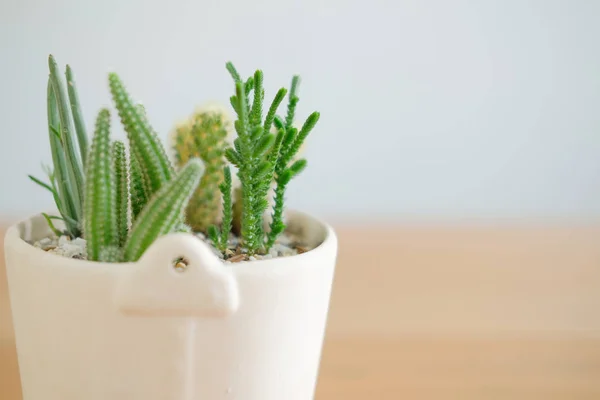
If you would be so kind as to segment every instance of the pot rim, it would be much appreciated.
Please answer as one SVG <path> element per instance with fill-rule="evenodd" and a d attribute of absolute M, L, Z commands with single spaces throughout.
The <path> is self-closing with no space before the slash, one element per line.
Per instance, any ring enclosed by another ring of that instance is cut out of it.
<path fill-rule="evenodd" d="M 337 253 L 337 236 L 332 226 L 320 219 L 298 210 L 286 210 L 287 217 L 291 220 L 290 225 L 302 223 L 312 223 L 324 231 L 323 240 L 315 248 L 303 253 L 289 256 L 258 260 L 246 261 L 235 263 L 228 263 L 222 262 L 222 265 L 233 272 L 240 273 L 266 269 L 273 267 L 282 268 L 289 260 L 293 265 L 297 262 L 308 263 L 312 260 L 321 258 L 323 254 L 332 252 Z M 11 225 L 5 233 L 4 242 L 5 250 L 9 248 L 21 254 L 33 252 L 39 256 L 42 262 L 46 258 L 49 262 L 59 260 L 66 266 L 76 266 L 80 268 L 121 268 L 138 264 L 139 260 L 135 262 L 127 262 L 113 263 L 76 259 L 48 252 L 33 246 L 21 237 L 19 225 L 26 223 L 42 214 L 38 213 L 23 219 Z M 173 233 L 163 236 L 178 235 L 188 235 L 194 238 L 200 244 L 207 246 L 212 246 L 190 233 Z M 222 260 L 215 256 L 217 260 Z"/>

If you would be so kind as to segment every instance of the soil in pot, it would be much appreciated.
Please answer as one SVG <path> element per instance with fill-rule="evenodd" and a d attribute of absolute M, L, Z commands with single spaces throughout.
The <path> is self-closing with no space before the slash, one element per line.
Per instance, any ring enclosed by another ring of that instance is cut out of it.
<path fill-rule="evenodd" d="M 264 254 L 256 254 L 252 256 L 248 256 L 240 243 L 240 239 L 236 235 L 230 234 L 229 245 L 225 255 L 215 248 L 210 240 L 203 233 L 196 233 L 196 236 L 209 245 L 214 254 L 226 263 L 234 263 L 248 261 L 264 260 L 281 257 L 288 257 L 303 253 L 312 249 L 312 247 L 306 245 L 299 234 L 291 232 L 284 232 L 277 240 L 268 253 Z M 72 240 L 67 236 L 52 236 L 30 243 L 35 247 L 39 248 L 47 252 L 70 258 L 85 260 L 87 259 L 86 242 L 83 238 L 77 238 Z"/>

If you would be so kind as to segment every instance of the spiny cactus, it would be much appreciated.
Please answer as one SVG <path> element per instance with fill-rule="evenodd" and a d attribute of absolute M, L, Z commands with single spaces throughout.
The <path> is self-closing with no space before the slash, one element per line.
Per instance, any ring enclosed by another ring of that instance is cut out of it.
<path fill-rule="evenodd" d="M 202 175 L 202 163 L 197 159 L 190 159 L 173 180 L 165 183 L 141 212 L 132 228 L 124 250 L 124 261 L 136 261 L 153 242 L 159 236 L 175 231 L 183 215 L 186 206 Z"/>
<path fill-rule="evenodd" d="M 86 165 L 88 148 L 88 139 L 85 124 L 83 117 L 81 108 L 79 104 L 79 98 L 74 79 L 72 70 L 68 64 L 66 67 L 66 76 L 68 93 L 74 124 L 80 151 L 81 159 L 84 166 Z"/>
<path fill-rule="evenodd" d="M 115 171 L 111 155 L 110 132 L 110 111 L 104 108 L 97 116 L 96 127 L 86 167 L 85 216 L 84 236 L 87 241 L 87 247 L 88 259 L 95 261 L 108 261 L 103 258 L 105 249 L 117 247 L 119 242 L 119 231 L 117 225 L 118 212 L 116 208 L 116 186 Z"/>
<path fill-rule="evenodd" d="M 143 110 L 135 105 L 117 74 L 111 73 L 109 77 L 110 89 L 123 126 L 127 134 L 131 151 L 136 160 L 140 165 L 143 186 L 145 197 L 149 198 L 160 189 L 163 184 L 171 179 L 174 173 L 174 169 L 167 156 L 165 150 L 152 127 L 151 127 Z"/>
<path fill-rule="evenodd" d="M 83 160 L 86 160 L 88 148 L 87 137 L 72 71 L 68 65 L 66 73 L 68 88 L 66 91 L 55 58 L 51 54 L 48 59 L 49 75 L 47 93 L 47 107 L 49 138 L 54 168 L 47 172 L 50 183 L 46 183 L 30 175 L 33 181 L 51 192 L 60 216 L 54 218 L 63 220 L 65 227 L 65 233 L 73 238 L 81 236 L 83 211 L 84 181 L 84 167 Z"/>
<path fill-rule="evenodd" d="M 195 189 L 202 174 L 202 163 L 197 159 L 191 159 L 182 170 L 170 180 L 163 183 L 161 187 L 143 207 L 129 230 L 127 217 L 130 194 L 127 182 L 128 175 L 124 143 L 118 142 L 110 143 L 110 112 L 104 108 L 98 115 L 95 132 L 86 167 L 85 216 L 85 225 L 84 236 L 87 241 L 88 259 L 94 261 L 114 262 L 127 261 L 136 261 L 159 236 L 177 231 L 189 198 Z"/>
<path fill-rule="evenodd" d="M 199 109 L 186 121 L 175 128 L 173 135 L 173 145 L 177 167 L 184 166 L 191 157 L 199 157 L 203 162 L 205 170 L 199 185 L 189 202 L 186 212 L 186 221 L 194 231 L 206 233 L 209 227 L 219 221 L 220 203 L 221 197 L 219 193 L 219 186 L 223 179 L 223 167 L 225 163 L 224 152 L 226 145 L 226 139 L 231 123 L 225 113 L 212 109 Z"/>
<path fill-rule="evenodd" d="M 114 104 L 118 111 L 123 126 L 127 134 L 131 154 L 133 178 L 132 187 L 134 195 L 132 199 L 134 220 L 154 194 L 158 192 L 165 183 L 171 180 L 175 173 L 175 169 L 168 157 L 164 147 L 148 120 L 145 109 L 142 105 L 134 103 L 121 80 L 116 73 L 109 73 L 109 84 Z M 177 232 L 189 232 L 190 228 L 185 224 L 185 214 L 178 223 Z"/>

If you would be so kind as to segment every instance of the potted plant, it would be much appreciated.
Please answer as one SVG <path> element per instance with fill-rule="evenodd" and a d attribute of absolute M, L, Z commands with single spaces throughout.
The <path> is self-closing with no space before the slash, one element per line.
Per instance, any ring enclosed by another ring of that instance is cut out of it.
<path fill-rule="evenodd" d="M 7 272 L 24 400 L 188 399 L 305 400 L 313 398 L 325 328 L 337 250 L 336 235 L 329 226 L 302 212 L 284 212 L 285 190 L 291 180 L 303 170 L 307 162 L 296 155 L 320 117 L 315 112 L 299 127 L 295 124 L 298 78 L 294 77 L 289 93 L 282 87 L 267 108 L 261 70 L 244 80 L 230 62 L 226 66 L 234 80 L 235 92 L 231 99 L 235 121 L 217 108 L 200 110 L 173 131 L 173 162 L 155 133 L 142 106 L 134 102 L 119 77 L 112 72 L 108 78 L 113 101 L 127 136 L 127 144 L 110 139 L 111 111 L 103 108 L 98 114 L 90 146 L 72 72 L 67 65 L 65 85 L 56 63 L 51 55 L 47 99 L 47 115 L 53 167 L 47 169 L 49 182 L 30 177 L 52 193 L 57 209 L 36 215 L 11 227 L 5 237 Z M 286 117 L 279 117 L 278 109 L 288 95 Z"/>

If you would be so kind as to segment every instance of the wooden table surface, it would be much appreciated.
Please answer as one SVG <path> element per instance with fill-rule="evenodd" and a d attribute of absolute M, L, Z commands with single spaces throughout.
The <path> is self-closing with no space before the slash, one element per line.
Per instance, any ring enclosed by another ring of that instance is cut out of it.
<path fill-rule="evenodd" d="M 477 399 L 582 399 L 600 399 L 600 227 L 589 226 L 569 227 L 395 227 L 373 228 L 339 226 L 340 250 L 316 400 Z M 4 267 L 0 262 L 0 400 L 21 400 L 14 341 L 7 298 Z"/>

